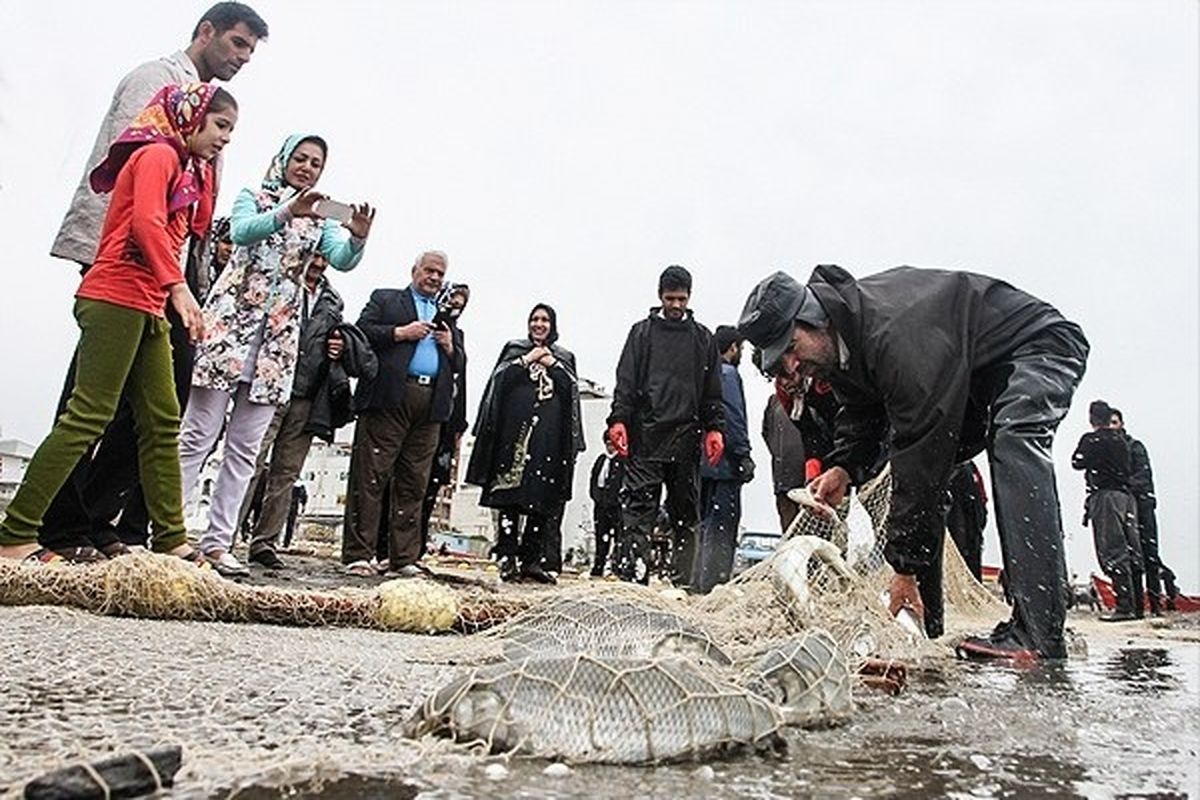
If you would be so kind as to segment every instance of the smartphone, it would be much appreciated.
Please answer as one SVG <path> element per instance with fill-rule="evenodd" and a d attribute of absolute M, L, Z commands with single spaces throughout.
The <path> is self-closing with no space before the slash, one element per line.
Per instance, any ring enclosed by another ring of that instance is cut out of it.
<path fill-rule="evenodd" d="M 449 306 L 439 308 L 430 323 L 436 328 L 440 328 L 443 323 L 447 324 L 456 319 L 461 314 L 461 309 Z"/>
<path fill-rule="evenodd" d="M 329 199 L 322 199 L 317 202 L 314 207 L 314 212 L 319 216 L 323 218 L 333 219 L 343 223 L 347 223 L 351 220 L 353 213 L 353 209 L 349 205 Z"/>

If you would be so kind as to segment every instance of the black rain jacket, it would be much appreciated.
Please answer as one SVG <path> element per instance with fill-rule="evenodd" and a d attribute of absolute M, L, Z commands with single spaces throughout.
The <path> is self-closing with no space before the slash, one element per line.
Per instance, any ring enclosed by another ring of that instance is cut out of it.
<path fill-rule="evenodd" d="M 708 431 L 723 431 L 725 426 L 719 357 L 713 337 L 707 328 L 695 321 L 690 308 L 681 321 L 666 320 L 656 306 L 648 317 L 634 324 L 630 330 L 618 363 L 613 400 L 607 424 L 623 422 L 628 430 L 631 456 L 653 460 L 693 461 L 697 458 L 702 434 Z M 660 367 L 652 370 L 651 361 Z"/>
<path fill-rule="evenodd" d="M 894 481 L 885 557 L 897 572 L 911 575 L 930 565 L 943 529 L 942 503 L 953 467 L 984 450 L 989 400 L 983 374 L 1047 329 L 1059 325 L 1073 326 L 1055 308 L 1001 280 L 979 274 L 902 266 L 857 280 L 839 266 L 824 265 L 816 267 L 808 283 L 848 349 L 848 365 L 829 376 L 842 403 L 836 420 L 835 445 L 824 465 L 845 467 L 856 486 L 868 479 L 884 448 L 889 448 Z"/>

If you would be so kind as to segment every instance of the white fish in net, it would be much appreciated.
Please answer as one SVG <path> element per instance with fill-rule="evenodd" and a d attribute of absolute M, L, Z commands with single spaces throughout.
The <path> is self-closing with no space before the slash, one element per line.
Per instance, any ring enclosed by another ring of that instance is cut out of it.
<path fill-rule="evenodd" d="M 786 724 L 804 727 L 819 727 L 831 725 L 847 719 L 854 709 L 852 689 L 854 680 L 848 661 L 832 637 L 824 631 L 812 630 L 775 644 L 753 657 L 739 663 L 737 683 L 774 703 Z"/>
<path fill-rule="evenodd" d="M 645 605 L 630 597 L 593 596 L 559 598 L 517 617 L 499 629 L 507 662 L 479 667 L 458 678 L 426 700 L 407 728 L 409 735 L 440 734 L 462 741 L 482 743 L 488 751 L 581 761 L 651 763 L 689 758 L 732 747 L 769 745 L 780 724 L 816 726 L 840 722 L 852 709 L 850 665 L 833 638 L 823 631 L 807 631 L 756 651 L 735 667 L 705 630 L 645 598 Z"/>
<path fill-rule="evenodd" d="M 809 535 L 799 535 L 782 542 L 768 560 L 777 581 L 783 589 L 790 593 L 795 603 L 803 607 L 814 602 L 812 587 L 824 590 L 841 582 L 852 582 L 857 578 L 846 564 L 838 547 L 826 539 Z"/>
<path fill-rule="evenodd" d="M 767 700 L 737 685 L 717 671 L 677 658 L 641 659 L 606 658 L 581 653 L 574 656 L 500 663 L 472 669 L 428 698 L 405 729 L 409 736 L 437 733 L 465 742 L 480 743 L 490 752 L 520 754 L 578 762 L 645 764 L 684 760 L 739 747 L 773 748 L 781 745 L 782 714 Z"/>
<path fill-rule="evenodd" d="M 709 634 L 677 614 L 626 600 L 595 595 L 591 596 L 561 597 L 523 613 L 506 624 L 502 631 L 504 657 L 510 661 L 587 653 L 595 656 L 621 658 L 647 658 L 678 656 L 694 662 L 716 665 L 729 665 L 731 661 Z"/>

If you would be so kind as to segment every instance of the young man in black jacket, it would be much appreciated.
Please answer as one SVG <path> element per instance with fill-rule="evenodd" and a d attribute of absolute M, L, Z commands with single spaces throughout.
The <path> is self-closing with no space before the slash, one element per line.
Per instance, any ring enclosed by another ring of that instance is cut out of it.
<path fill-rule="evenodd" d="M 843 404 L 836 420 L 835 445 L 810 487 L 816 497 L 836 507 L 851 484 L 861 485 L 885 448 L 891 464 L 894 483 L 884 556 L 896 572 L 890 587 L 890 612 L 906 607 L 924 614 L 917 578 L 932 569 L 944 535 L 944 497 L 953 466 L 986 449 L 992 465 L 993 493 L 1005 567 L 1013 594 L 1013 617 L 985 637 L 970 637 L 957 648 L 961 658 L 1065 658 L 1064 627 L 1066 574 L 1061 521 L 1051 453 L 1053 435 L 1084 372 L 1088 346 L 1081 330 L 1049 305 L 997 279 L 971 273 L 902 267 L 857 280 L 837 266 L 818 266 L 805 286 L 780 271 L 764 280 L 750 295 L 739 323 L 739 332 L 763 351 L 763 370 L 829 379 Z"/>
<path fill-rule="evenodd" d="M 1112 425 L 1112 410 L 1105 402 L 1097 400 L 1089 406 L 1089 421 L 1094 430 L 1082 436 L 1072 457 L 1072 467 L 1085 471 L 1087 490 L 1085 521 L 1091 522 L 1097 556 L 1101 569 L 1110 577 L 1117 600 L 1117 606 L 1113 614 L 1100 617 L 1104 621 L 1124 621 L 1143 616 L 1142 567 L 1142 553 L 1137 528 L 1137 507 L 1130 489 L 1130 450 L 1125 436 Z"/>
<path fill-rule="evenodd" d="M 619 363 L 607 433 L 619 454 L 628 457 L 622 514 L 623 538 L 616 571 L 622 579 L 648 584 L 650 537 L 663 488 L 673 527 L 672 576 L 675 583 L 687 583 L 691 574 L 699 500 L 698 457 L 703 439 L 703 452 L 710 464 L 718 463 L 724 450 L 722 396 L 718 356 L 711 332 L 695 320 L 689 306 L 692 283 L 691 274 L 681 266 L 669 266 L 660 275 L 658 291 L 661 304 L 630 329 Z"/>

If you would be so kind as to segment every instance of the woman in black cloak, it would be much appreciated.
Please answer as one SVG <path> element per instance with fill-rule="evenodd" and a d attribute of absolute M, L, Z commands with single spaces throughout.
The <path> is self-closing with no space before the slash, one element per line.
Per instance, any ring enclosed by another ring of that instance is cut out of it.
<path fill-rule="evenodd" d="M 565 503 L 570 499 L 576 455 L 584 449 L 574 354 L 557 344 L 558 333 L 555 310 L 539 302 L 528 316 L 528 337 L 506 343 L 484 392 L 474 430 L 475 442 L 465 481 L 482 487 L 481 505 L 499 510 L 499 529 L 494 553 L 499 560 L 502 580 L 513 580 L 522 577 L 545 583 L 557 582 L 552 572 L 561 567 L 553 553 L 547 563 L 547 550 L 561 547 L 560 524 Z"/>

